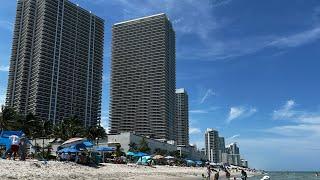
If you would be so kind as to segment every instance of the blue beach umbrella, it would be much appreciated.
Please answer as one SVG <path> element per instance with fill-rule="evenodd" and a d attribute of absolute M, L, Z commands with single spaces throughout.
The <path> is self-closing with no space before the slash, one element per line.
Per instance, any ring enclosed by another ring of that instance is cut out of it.
<path fill-rule="evenodd" d="M 129 151 L 125 154 L 128 156 L 134 156 L 136 154 L 133 152 Z"/>
<path fill-rule="evenodd" d="M 139 157 L 148 156 L 148 154 L 142 152 L 138 152 L 133 155 L 135 157 Z"/>
<path fill-rule="evenodd" d="M 90 141 L 86 141 L 82 143 L 85 145 L 85 146 L 91 148 L 89 147 L 93 147 L 93 143 L 90 142 Z"/>

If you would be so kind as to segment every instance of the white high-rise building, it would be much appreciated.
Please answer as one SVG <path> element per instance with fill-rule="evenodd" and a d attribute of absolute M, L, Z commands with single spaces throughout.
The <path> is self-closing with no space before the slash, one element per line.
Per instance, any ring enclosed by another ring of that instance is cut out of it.
<path fill-rule="evenodd" d="M 232 143 L 232 145 L 231 143 L 227 149 L 228 157 L 228 163 L 231 164 L 239 166 L 241 165 L 240 154 L 239 148 L 236 143 Z"/>
<path fill-rule="evenodd" d="M 217 163 L 219 162 L 219 136 L 218 131 L 217 131 L 213 129 L 208 128 L 205 133 L 205 149 L 206 155 L 209 161 Z"/>

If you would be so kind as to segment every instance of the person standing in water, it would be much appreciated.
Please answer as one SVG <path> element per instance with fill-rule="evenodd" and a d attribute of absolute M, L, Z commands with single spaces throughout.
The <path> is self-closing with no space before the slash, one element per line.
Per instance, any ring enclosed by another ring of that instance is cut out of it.
<path fill-rule="evenodd" d="M 11 142 L 11 149 L 13 157 L 13 159 L 14 161 L 16 157 L 19 150 L 20 138 L 16 135 L 13 135 L 9 136 L 9 138 Z"/>

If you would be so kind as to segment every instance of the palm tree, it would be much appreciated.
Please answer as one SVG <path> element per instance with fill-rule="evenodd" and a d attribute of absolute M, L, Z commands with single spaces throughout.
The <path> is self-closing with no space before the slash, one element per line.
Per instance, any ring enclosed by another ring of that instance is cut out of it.
<path fill-rule="evenodd" d="M 54 126 L 53 131 L 55 138 L 60 138 L 63 140 L 67 140 L 73 137 L 80 137 L 85 135 L 86 133 L 86 131 L 81 122 L 81 121 L 74 116 L 62 121 Z"/>
<path fill-rule="evenodd" d="M 17 120 L 18 115 L 13 108 L 7 107 L 2 107 L 2 113 L 1 113 L 2 115 L 0 124 L 2 129 L 13 130 L 15 130 L 16 126 L 18 125 Z"/>
<path fill-rule="evenodd" d="M 24 117 L 18 118 L 18 122 L 19 126 L 18 129 L 22 130 L 26 135 L 26 136 L 30 138 L 35 139 L 41 136 L 41 131 L 38 130 L 41 129 L 41 124 L 34 114 L 30 113 L 29 113 Z"/>
<path fill-rule="evenodd" d="M 138 151 L 138 147 L 136 143 L 133 142 L 128 144 L 129 148 L 129 151 L 133 152 L 137 152 Z"/>
<path fill-rule="evenodd" d="M 44 148 L 45 150 L 44 143 L 44 139 L 47 139 L 51 137 L 53 132 L 52 128 L 52 124 L 51 121 L 46 120 L 42 120 L 40 123 L 41 128 L 39 134 L 41 134 L 42 142 L 42 156 L 44 156 Z"/>
<path fill-rule="evenodd" d="M 99 125 L 97 126 L 91 126 L 87 131 L 87 137 L 93 141 L 94 141 L 95 139 L 98 146 L 98 142 L 100 138 L 103 138 L 107 136 L 105 129 Z"/>
<path fill-rule="evenodd" d="M 144 137 L 143 137 L 140 142 L 139 145 L 138 151 L 139 150 L 140 152 L 144 152 L 147 153 L 151 150 L 150 149 L 148 145 L 148 143 Z"/>

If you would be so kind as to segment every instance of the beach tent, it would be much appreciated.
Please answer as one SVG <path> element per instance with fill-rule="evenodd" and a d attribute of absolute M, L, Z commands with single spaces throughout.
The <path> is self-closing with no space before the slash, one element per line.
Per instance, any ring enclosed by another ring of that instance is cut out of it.
<path fill-rule="evenodd" d="M 64 148 L 58 151 L 60 153 L 76 153 L 81 151 L 79 150 L 74 146 L 70 147 Z"/>
<path fill-rule="evenodd" d="M 82 149 L 84 150 L 88 148 L 92 148 L 93 147 L 93 143 L 92 143 L 88 140 L 85 138 L 72 138 L 66 141 L 61 145 L 58 148 L 59 150 L 65 148 L 72 147 L 73 145 L 76 149 L 80 150 Z"/>
<path fill-rule="evenodd" d="M 87 140 L 88 141 L 83 142 L 84 145 L 88 148 L 92 148 L 94 144 Z"/>
<path fill-rule="evenodd" d="M 149 160 L 151 160 L 151 156 L 142 156 L 142 157 L 138 159 L 137 164 L 147 165 Z"/>
<path fill-rule="evenodd" d="M 97 148 L 96 146 L 95 151 L 104 152 L 114 152 L 116 149 L 114 147 L 100 146 L 98 147 Z"/>
<path fill-rule="evenodd" d="M 148 156 L 148 154 L 142 152 L 138 152 L 133 155 L 135 157 L 139 157 Z"/>
<path fill-rule="evenodd" d="M 11 135 L 15 135 L 19 137 L 21 137 L 25 134 L 21 131 L 0 131 L 0 146 L 5 146 L 7 151 L 10 147 L 11 146 L 11 142 L 9 138 Z"/>

